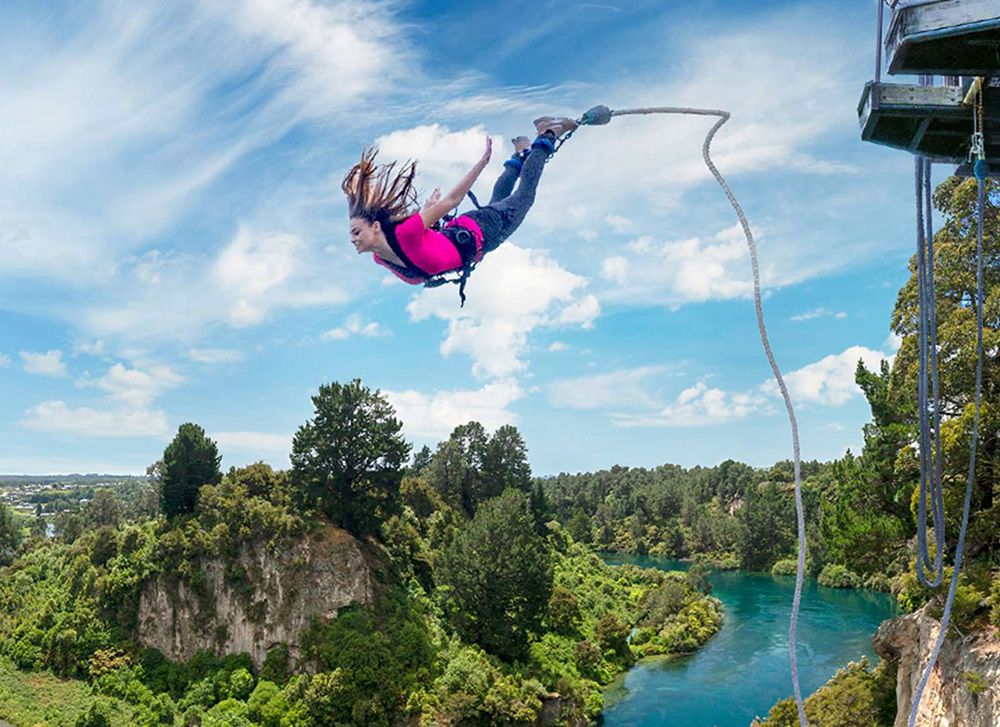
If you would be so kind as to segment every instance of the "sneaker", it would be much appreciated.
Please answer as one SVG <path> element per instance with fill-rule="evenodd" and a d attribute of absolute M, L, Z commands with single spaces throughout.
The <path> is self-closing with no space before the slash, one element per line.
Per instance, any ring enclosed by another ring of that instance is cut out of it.
<path fill-rule="evenodd" d="M 578 128 L 578 124 L 571 119 L 564 117 L 554 117 L 544 116 L 533 121 L 539 136 L 547 132 L 552 132 L 553 136 L 558 139 L 565 134 Z"/>
<path fill-rule="evenodd" d="M 520 154 L 530 148 L 531 140 L 529 137 L 523 135 L 512 139 L 512 142 L 514 147 L 515 153 Z"/>

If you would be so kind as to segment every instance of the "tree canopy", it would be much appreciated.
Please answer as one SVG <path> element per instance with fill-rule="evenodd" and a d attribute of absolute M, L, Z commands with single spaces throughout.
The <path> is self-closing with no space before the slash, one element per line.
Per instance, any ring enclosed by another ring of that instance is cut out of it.
<path fill-rule="evenodd" d="M 436 565 L 439 581 L 449 587 L 457 607 L 452 614 L 453 622 L 463 638 L 481 646 L 487 651 L 506 660 L 522 658 L 527 653 L 529 632 L 538 631 L 551 596 L 553 575 L 551 557 L 546 543 L 536 532 L 527 496 L 511 487 L 499 497 L 484 503 L 469 524 L 457 534 Z"/>
<path fill-rule="evenodd" d="M 315 410 L 313 418 L 299 428 L 293 440 L 291 480 L 295 496 L 310 507 L 315 506 L 335 523 L 355 535 L 364 536 L 375 532 L 380 521 L 386 520 L 399 510 L 399 488 L 411 447 L 400 435 L 402 425 L 388 401 L 377 390 L 373 392 L 356 379 L 347 384 L 333 383 L 320 386 L 319 393 L 312 397 Z"/>
<path fill-rule="evenodd" d="M 161 492 L 162 511 L 168 518 L 192 512 L 196 507 L 199 489 L 205 485 L 216 485 L 221 481 L 220 460 L 216 443 L 207 437 L 204 430 L 193 422 L 180 425 L 177 435 L 164 451 L 164 465 Z"/>

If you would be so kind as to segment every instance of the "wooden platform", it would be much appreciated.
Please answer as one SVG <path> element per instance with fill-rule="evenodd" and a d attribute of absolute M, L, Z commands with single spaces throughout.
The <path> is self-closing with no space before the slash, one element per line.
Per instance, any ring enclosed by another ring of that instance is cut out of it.
<path fill-rule="evenodd" d="M 959 164 L 967 159 L 973 127 L 973 108 L 963 104 L 966 86 L 926 86 L 869 82 L 865 87 L 858 111 L 863 140 L 925 156 L 935 161 Z M 987 88 L 984 98 L 985 128 L 1000 130 L 1000 88 Z M 989 158 L 1000 159 L 1000 134 L 994 133 L 986 135 L 986 151 Z"/>
<path fill-rule="evenodd" d="M 886 54 L 888 74 L 991 76 L 1000 75 L 1000 0 L 938 0 L 901 8 L 894 11 L 886 39 Z"/>

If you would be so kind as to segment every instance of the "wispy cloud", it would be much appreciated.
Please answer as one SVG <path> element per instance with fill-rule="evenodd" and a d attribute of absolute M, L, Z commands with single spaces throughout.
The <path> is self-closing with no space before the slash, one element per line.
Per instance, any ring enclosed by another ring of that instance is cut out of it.
<path fill-rule="evenodd" d="M 187 342 L 197 341 L 215 326 L 224 325 L 238 329 L 261 324 L 276 310 L 345 303 L 350 297 L 345 283 L 330 279 L 329 266 L 320 252 L 296 235 L 264 233 L 243 225 L 212 261 L 193 255 L 146 255 L 134 260 L 116 276 L 115 281 L 132 294 L 126 299 L 116 298 L 96 304 L 85 311 L 81 326 L 94 336 L 129 341 L 176 340 Z"/>
<path fill-rule="evenodd" d="M 5 262 L 0 277 L 56 281 L 64 299 L 7 297 L 4 301 L 14 311 L 32 303 L 87 330 L 88 321 L 114 331 L 147 312 L 114 316 L 108 308 L 133 309 L 134 291 L 121 280 L 136 271 L 128 257 L 167 233 L 206 196 L 206 192 L 252 152 L 268 147 L 302 124 L 336 120 L 340 133 L 367 129 L 387 114 L 362 100 L 368 92 L 390 93 L 404 80 L 408 84 L 423 76 L 407 24 L 398 19 L 390 3 L 335 0 L 321 3 L 304 0 L 213 0 L 153 5 L 102 3 L 81 15 L 57 8 L 46 11 L 46 23 L 9 23 L 0 28 L 0 117 L 8 119 L 0 143 L 5 172 L 0 182 L 0 250 Z M 252 300 L 238 299 L 228 318 L 235 323 L 251 323 L 266 314 Z M 163 259 L 187 262 L 182 240 L 160 241 Z M 319 306 L 330 297 L 306 288 L 297 303 Z M 414 107 L 397 102 L 392 107 L 404 115 Z M 83 305 L 65 305 L 65 297 L 78 295 Z M 227 244 L 223 238 L 208 242 L 208 250 Z M 279 237 L 256 237 L 259 246 Z"/>
<path fill-rule="evenodd" d="M 819 318 L 832 317 L 839 320 L 845 319 L 848 317 L 846 312 L 836 312 L 828 310 L 822 306 L 793 316 L 792 315 L 791 320 L 797 322 L 802 322 Z"/>
<path fill-rule="evenodd" d="M 366 323 L 363 322 L 362 317 L 358 314 L 350 314 L 346 320 L 344 325 L 327 331 L 321 335 L 321 338 L 327 340 L 345 340 L 353 336 L 359 336 L 368 338 L 386 336 L 391 335 L 391 332 L 381 327 L 379 323 L 374 321 Z"/>
<path fill-rule="evenodd" d="M 187 354 L 188 358 L 196 362 L 210 364 L 229 363 L 239 361 L 244 358 L 244 354 L 240 350 L 220 349 L 203 349 L 191 348 Z"/>
<path fill-rule="evenodd" d="M 616 407 L 631 407 L 648 408 L 654 406 L 658 397 L 656 393 L 656 379 L 671 371 L 671 366 L 655 365 L 555 381 L 549 388 L 549 401 L 553 406 L 580 409 L 590 409 Z"/>
<path fill-rule="evenodd" d="M 127 409 L 107 410 L 97 410 L 87 407 L 72 408 L 63 401 L 58 400 L 44 402 L 27 410 L 21 425 L 37 430 L 95 437 L 156 437 L 161 438 L 167 435 L 168 429 L 165 416 L 162 411 L 151 412 Z"/>

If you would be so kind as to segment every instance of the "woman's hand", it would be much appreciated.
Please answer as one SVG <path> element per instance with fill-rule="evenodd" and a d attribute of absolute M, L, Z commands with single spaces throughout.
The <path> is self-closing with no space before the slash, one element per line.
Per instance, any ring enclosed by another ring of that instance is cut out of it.
<path fill-rule="evenodd" d="M 480 164 L 485 167 L 485 166 L 490 160 L 492 152 L 492 141 L 491 137 L 487 136 L 486 141 L 486 149 L 483 156 L 480 161 Z"/>
<path fill-rule="evenodd" d="M 435 188 L 433 192 L 427 200 L 423 208 L 425 210 L 440 201 L 441 195 L 440 188 Z"/>

